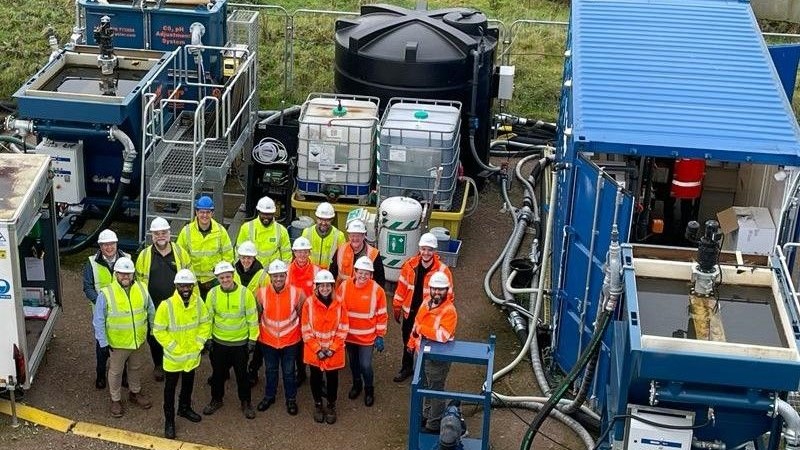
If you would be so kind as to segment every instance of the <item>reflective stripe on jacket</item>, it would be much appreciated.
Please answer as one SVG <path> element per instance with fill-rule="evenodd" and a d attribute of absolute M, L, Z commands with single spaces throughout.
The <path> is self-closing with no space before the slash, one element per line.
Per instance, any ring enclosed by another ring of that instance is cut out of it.
<path fill-rule="evenodd" d="M 447 298 L 438 306 L 431 309 L 428 302 L 424 302 L 421 306 L 417 314 L 407 346 L 410 349 L 418 351 L 422 337 L 438 342 L 447 342 L 453 340 L 457 324 L 457 312 L 454 303 L 452 294 L 448 292 Z"/>
<path fill-rule="evenodd" d="M 182 228 L 176 243 L 189 253 L 192 270 L 200 283 L 206 283 L 214 279 L 213 271 L 216 264 L 221 261 L 226 261 L 230 262 L 234 260 L 233 249 L 227 230 L 212 218 L 209 232 L 204 236 L 199 229 L 196 218 Z"/>
<path fill-rule="evenodd" d="M 346 341 L 358 345 L 372 345 L 376 337 L 385 335 L 388 319 L 386 295 L 383 289 L 374 280 L 370 280 L 362 287 L 357 287 L 355 281 L 351 279 L 342 283 L 338 290 L 338 296 L 343 299 L 349 320 L 349 330 Z"/>
<path fill-rule="evenodd" d="M 224 292 L 221 286 L 215 286 L 208 293 L 206 299 L 206 306 L 212 322 L 212 335 L 215 340 L 230 343 L 245 343 L 249 340 L 256 341 L 258 337 L 258 317 L 255 299 L 252 293 L 246 288 L 237 284 L 236 289 L 231 292 Z"/>
<path fill-rule="evenodd" d="M 288 264 L 291 260 L 292 256 L 291 249 L 291 244 L 288 233 L 285 227 L 273 220 L 268 227 L 264 227 L 261 223 L 259 218 L 258 217 L 245 223 L 241 226 L 237 239 L 237 246 L 248 240 L 255 244 L 258 253 L 257 258 L 266 269 L 273 260 L 280 259 Z"/>
<path fill-rule="evenodd" d="M 407 260 L 402 266 L 395 291 L 392 303 L 393 309 L 401 308 L 405 318 L 409 317 L 416 281 L 417 266 L 421 263 L 421 258 L 419 254 Z M 453 278 L 450 269 L 440 259 L 438 254 L 434 254 L 432 264 L 430 268 L 427 272 L 423 284 L 423 300 L 429 291 L 429 285 L 430 277 L 436 272 L 441 272 L 445 274 L 450 281 L 451 288 L 449 292 L 453 293 Z"/>
<path fill-rule="evenodd" d="M 338 270 L 336 284 L 337 286 L 346 280 L 352 278 L 354 271 L 354 252 L 349 242 L 340 245 L 337 251 L 337 266 Z M 364 244 L 367 248 L 366 256 L 374 263 L 379 254 L 378 250 L 365 242 Z"/>
<path fill-rule="evenodd" d="M 304 298 L 302 292 L 294 287 L 287 284 L 281 292 L 277 293 L 272 285 L 261 288 L 257 291 L 257 300 L 262 310 L 260 322 L 259 341 L 271 347 L 278 349 L 296 344 L 302 340 L 300 321 L 300 303 Z"/>
<path fill-rule="evenodd" d="M 168 372 L 188 372 L 199 366 L 202 351 L 205 341 L 211 337 L 211 321 L 205 305 L 198 294 L 194 293 L 186 306 L 179 294 L 175 292 L 172 297 L 163 301 L 158 307 L 153 326 L 153 334 L 156 339 L 164 348 L 163 369 Z"/>
<path fill-rule="evenodd" d="M 304 346 L 303 359 L 305 363 L 318 367 L 323 371 L 343 368 L 345 364 L 345 341 L 349 328 L 349 324 L 347 312 L 341 299 L 335 295 L 330 305 L 326 307 L 315 295 L 303 302 L 301 321 Z M 317 356 L 317 351 L 328 348 L 334 352 L 333 356 L 320 360 Z"/>
<path fill-rule="evenodd" d="M 331 229 L 325 237 L 320 237 L 315 224 L 303 230 L 302 236 L 306 238 L 310 241 L 312 247 L 310 256 L 311 262 L 323 269 L 328 269 L 329 266 L 338 247 L 346 242 L 344 234 L 335 227 L 331 225 Z"/>
<path fill-rule="evenodd" d="M 135 350 L 139 348 L 146 340 L 148 329 L 148 306 L 150 299 L 146 286 L 137 281 L 132 284 L 128 292 L 115 280 L 110 286 L 105 287 L 101 291 L 106 300 L 106 317 L 105 324 L 108 343 L 111 348 Z"/>

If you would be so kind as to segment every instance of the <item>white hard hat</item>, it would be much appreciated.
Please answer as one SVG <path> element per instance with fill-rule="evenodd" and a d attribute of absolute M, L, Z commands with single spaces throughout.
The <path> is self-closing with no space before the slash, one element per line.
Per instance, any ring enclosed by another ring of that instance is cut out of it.
<path fill-rule="evenodd" d="M 430 233 L 425 233 L 420 236 L 418 247 L 429 247 L 435 249 L 438 247 L 438 240 L 434 234 Z"/>
<path fill-rule="evenodd" d="M 174 280 L 174 284 L 195 284 L 197 280 L 195 276 L 190 269 L 180 269 L 176 274 Z"/>
<path fill-rule="evenodd" d="M 345 230 L 349 233 L 367 233 L 366 227 L 363 221 L 356 219 L 347 224 L 347 229 Z"/>
<path fill-rule="evenodd" d="M 314 284 L 326 283 L 330 283 L 332 284 L 336 282 L 332 274 L 327 270 L 320 270 L 314 277 Z"/>
<path fill-rule="evenodd" d="M 251 241 L 243 241 L 239 246 L 237 250 L 240 256 L 250 256 L 254 257 L 257 256 L 257 250 L 255 244 Z"/>
<path fill-rule="evenodd" d="M 292 250 L 311 250 L 312 248 L 310 241 L 306 238 L 301 236 L 301 237 L 296 238 L 292 245 Z"/>
<path fill-rule="evenodd" d="M 98 244 L 111 243 L 118 243 L 118 238 L 115 232 L 109 229 L 103 229 L 100 233 L 97 240 Z"/>
<path fill-rule="evenodd" d="M 318 205 L 315 212 L 316 217 L 323 219 L 331 219 L 335 217 L 335 212 L 333 206 L 327 202 L 323 202 Z"/>
<path fill-rule="evenodd" d="M 134 262 L 128 257 L 121 257 L 114 263 L 114 271 L 121 273 L 127 273 L 131 274 L 135 272 Z"/>
<path fill-rule="evenodd" d="M 429 288 L 450 288 L 450 283 L 449 278 L 444 273 L 440 272 L 435 272 L 431 277 L 429 283 Z"/>
<path fill-rule="evenodd" d="M 372 272 L 374 271 L 373 261 L 367 256 L 363 256 L 358 258 L 354 265 L 354 269 L 366 270 Z"/>
<path fill-rule="evenodd" d="M 214 271 L 214 275 L 216 276 L 225 273 L 231 272 L 231 273 L 235 271 L 234 267 L 228 262 L 226 261 L 221 261 L 215 265 Z"/>
<path fill-rule="evenodd" d="M 157 217 L 152 220 L 149 231 L 153 232 L 169 230 L 171 229 L 170 225 L 167 220 L 161 217 Z"/>
<path fill-rule="evenodd" d="M 275 259 L 269 264 L 267 272 L 271 275 L 273 274 L 284 273 L 288 272 L 288 268 L 285 262 L 279 259 Z"/>
<path fill-rule="evenodd" d="M 257 202 L 256 209 L 258 212 L 263 213 L 270 214 L 270 213 L 274 214 L 276 211 L 276 206 L 274 201 L 268 196 L 264 196 Z"/>

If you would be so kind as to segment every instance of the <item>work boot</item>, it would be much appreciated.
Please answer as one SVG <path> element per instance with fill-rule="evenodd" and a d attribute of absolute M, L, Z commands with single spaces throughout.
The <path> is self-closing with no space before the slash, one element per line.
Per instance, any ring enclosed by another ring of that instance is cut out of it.
<path fill-rule="evenodd" d="M 352 399 L 356 399 L 360 394 L 362 391 L 362 382 L 360 381 L 354 381 L 354 382 L 351 388 L 348 393 L 348 398 L 352 400 Z"/>
<path fill-rule="evenodd" d="M 203 409 L 202 413 L 205 415 L 211 415 L 218 410 L 223 406 L 223 404 L 222 400 L 216 400 L 212 399 L 210 403 Z"/>
<path fill-rule="evenodd" d="M 298 406 L 295 399 L 289 399 L 291 400 L 287 400 L 287 402 L 286 406 L 288 414 L 293 416 L 298 414 Z"/>
<path fill-rule="evenodd" d="M 154 369 L 153 374 L 154 380 L 157 382 L 163 382 L 165 377 L 165 375 L 162 367 L 157 365 Z"/>
<path fill-rule="evenodd" d="M 275 403 L 275 399 L 274 397 L 272 398 L 263 398 L 259 403 L 257 406 L 258 411 L 262 412 L 267 410 L 271 405 Z"/>
<path fill-rule="evenodd" d="M 192 422 L 196 423 L 201 421 L 202 417 L 196 412 L 192 409 L 191 405 L 182 405 L 184 406 L 179 406 L 178 411 L 178 416 L 182 417 Z"/>
<path fill-rule="evenodd" d="M 123 407 L 121 401 L 114 401 L 112 400 L 110 409 L 111 415 L 112 417 L 117 418 L 121 418 L 123 415 Z"/>
<path fill-rule="evenodd" d="M 244 414 L 247 419 L 254 419 L 255 417 L 255 412 L 252 406 L 250 401 L 242 401 L 241 404 L 241 408 Z"/>
<path fill-rule="evenodd" d="M 102 390 L 106 388 L 107 387 L 105 375 L 100 376 L 99 374 L 96 378 L 95 385 L 96 389 Z"/>
<path fill-rule="evenodd" d="M 413 373 L 412 370 L 403 368 L 399 371 L 393 379 L 394 382 L 402 382 L 409 378 Z"/>
<path fill-rule="evenodd" d="M 165 421 L 165 425 L 164 434 L 165 438 L 170 439 L 176 439 L 176 434 L 174 417 L 167 417 Z"/>
<path fill-rule="evenodd" d="M 150 400 L 145 394 L 141 392 L 137 393 L 129 392 L 129 402 L 138 406 L 143 409 L 147 409 L 151 408 L 152 404 Z"/>
<path fill-rule="evenodd" d="M 373 406 L 374 402 L 374 387 L 373 387 L 367 386 L 369 387 L 365 387 L 365 393 L 364 402 L 365 406 L 369 407 Z"/>
<path fill-rule="evenodd" d="M 337 419 L 336 407 L 334 403 L 329 402 L 327 407 L 324 412 L 324 419 L 327 424 L 334 424 Z"/>
<path fill-rule="evenodd" d="M 323 423 L 324 421 L 325 415 L 325 411 L 323 408 L 322 402 L 316 402 L 315 405 L 315 410 L 313 415 L 314 419 L 315 422 L 319 423 Z"/>

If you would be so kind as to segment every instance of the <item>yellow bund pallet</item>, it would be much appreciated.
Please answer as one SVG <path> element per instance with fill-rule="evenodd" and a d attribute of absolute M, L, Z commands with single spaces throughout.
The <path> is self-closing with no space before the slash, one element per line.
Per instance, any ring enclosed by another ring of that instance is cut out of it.
<path fill-rule="evenodd" d="M 447 228 L 450 232 L 451 239 L 458 239 L 461 223 L 463 219 L 467 204 L 470 187 L 469 183 L 464 183 L 462 200 L 459 211 L 444 211 L 434 210 L 431 215 L 429 222 L 429 228 L 440 227 Z M 297 190 L 292 197 L 291 204 L 296 213 L 296 217 L 305 216 L 313 218 L 316 208 L 321 202 L 317 201 L 308 201 L 299 199 Z M 345 230 L 345 224 L 348 213 L 355 209 L 364 207 L 359 205 L 347 203 L 332 203 L 336 214 L 334 225 L 341 230 Z M 366 206 L 367 210 L 371 213 L 375 213 L 375 206 Z"/>

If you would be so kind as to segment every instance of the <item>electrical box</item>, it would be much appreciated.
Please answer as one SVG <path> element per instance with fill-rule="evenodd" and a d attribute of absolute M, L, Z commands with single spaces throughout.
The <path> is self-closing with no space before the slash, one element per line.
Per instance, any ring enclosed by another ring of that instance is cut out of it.
<path fill-rule="evenodd" d="M 53 182 L 54 196 L 57 203 L 77 204 L 82 202 L 86 196 L 84 178 L 83 149 L 83 141 L 71 142 L 57 141 L 45 138 L 35 148 L 35 153 L 49 155 L 52 161 L 52 170 L 55 176 Z"/>
<path fill-rule="evenodd" d="M 498 90 L 498 94 L 497 98 L 500 100 L 511 100 L 513 96 L 515 70 L 515 66 L 500 66 L 499 69 Z"/>
<path fill-rule="evenodd" d="M 694 412 L 628 404 L 628 415 L 644 419 L 652 423 L 646 423 L 630 416 L 626 421 L 624 450 L 691 450 L 693 432 L 690 428 L 694 423 Z M 688 429 L 675 429 L 675 427 L 685 427 Z M 665 426 L 657 426 L 653 424 L 661 424 Z"/>

